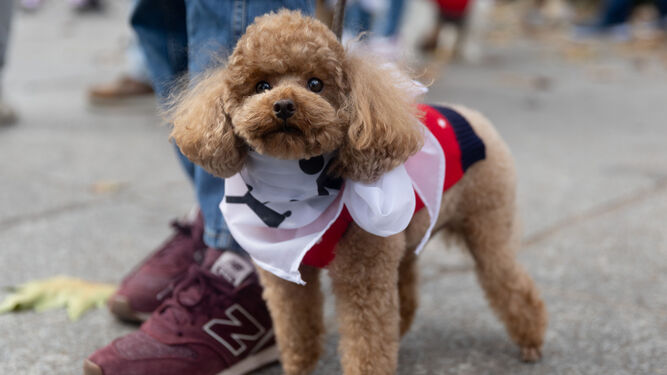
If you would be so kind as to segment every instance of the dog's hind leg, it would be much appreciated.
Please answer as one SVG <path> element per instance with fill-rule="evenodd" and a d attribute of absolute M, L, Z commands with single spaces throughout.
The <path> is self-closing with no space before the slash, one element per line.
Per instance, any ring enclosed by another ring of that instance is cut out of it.
<path fill-rule="evenodd" d="M 336 248 L 336 256 L 329 267 L 336 303 L 341 338 L 339 346 L 343 371 L 345 375 L 387 375 L 395 373 L 397 364 L 399 335 L 398 267 L 406 248 L 404 232 L 385 238 L 372 235 L 364 231 L 352 223 Z"/>
<path fill-rule="evenodd" d="M 505 325 L 510 336 L 521 348 L 522 356 L 525 361 L 535 361 L 539 359 L 547 323 L 547 314 L 544 304 L 532 279 L 515 260 L 515 254 L 519 244 L 519 227 L 516 216 L 515 198 L 516 180 L 513 161 L 507 147 L 490 123 L 480 113 L 455 105 L 456 110 L 468 120 L 478 136 L 483 139 L 486 147 L 486 159 L 470 166 L 459 183 L 443 196 L 454 206 L 446 208 L 452 211 L 443 215 L 450 218 L 449 225 L 462 235 L 476 263 L 476 273 L 490 305 Z"/>
<path fill-rule="evenodd" d="M 534 362 L 541 357 L 541 349 L 547 322 L 547 316 L 544 304 L 532 279 L 516 261 L 513 245 L 513 211 L 508 211 L 501 208 L 481 213 L 474 217 L 465 220 L 463 229 L 465 239 L 476 263 L 476 273 L 490 305 L 504 323 L 510 336 L 521 348 L 521 353 L 523 361 Z"/>
<path fill-rule="evenodd" d="M 399 281 L 398 285 L 400 314 L 400 336 L 402 337 L 409 329 L 413 321 L 418 304 L 418 278 L 417 257 L 413 248 L 409 248 L 405 254 L 399 266 Z"/>
<path fill-rule="evenodd" d="M 284 280 L 266 271 L 259 269 L 261 280 L 264 287 L 263 295 L 267 303 L 272 317 L 276 338 L 280 351 L 282 367 L 286 375 L 302 375 L 309 374 L 315 367 L 322 351 L 324 327 L 323 322 L 323 296 L 320 288 L 319 269 L 307 266 L 302 266 L 300 271 L 303 279 L 308 284 L 300 285 Z"/>

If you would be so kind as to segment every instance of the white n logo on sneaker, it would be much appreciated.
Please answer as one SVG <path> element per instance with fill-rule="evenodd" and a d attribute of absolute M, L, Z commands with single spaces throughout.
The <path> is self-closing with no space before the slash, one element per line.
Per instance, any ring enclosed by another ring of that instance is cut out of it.
<path fill-rule="evenodd" d="M 257 340 L 267 332 L 265 328 L 243 308 L 239 304 L 235 304 L 226 309 L 225 314 L 230 320 L 220 319 L 213 319 L 204 325 L 203 330 L 217 341 L 226 347 L 234 356 L 238 356 L 245 351 L 248 347 L 244 341 L 253 341 Z"/>

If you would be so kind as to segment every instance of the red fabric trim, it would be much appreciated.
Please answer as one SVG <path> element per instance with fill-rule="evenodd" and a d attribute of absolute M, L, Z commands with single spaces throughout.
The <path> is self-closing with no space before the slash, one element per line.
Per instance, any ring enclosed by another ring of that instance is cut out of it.
<path fill-rule="evenodd" d="M 319 268 L 323 268 L 331 262 L 335 256 L 334 250 L 336 245 L 347 229 L 349 225 L 353 220 L 346 207 L 344 206 L 342 211 L 336 220 L 324 234 L 320 240 L 307 252 L 302 261 L 303 264 Z"/>
<path fill-rule="evenodd" d="M 444 151 L 446 164 L 444 190 L 446 191 L 463 177 L 463 171 L 461 163 L 461 151 L 453 128 L 444 116 L 443 116 L 436 110 L 426 105 L 421 104 L 417 106 L 422 115 L 421 120 L 438 140 Z M 324 268 L 334 259 L 335 255 L 334 251 L 337 244 L 353 220 L 345 206 L 340 215 L 322 237 L 321 241 L 312 247 L 303 258 L 302 263 L 313 267 Z M 415 213 L 424 207 L 424 203 L 415 191 L 416 201 Z"/>
<path fill-rule="evenodd" d="M 447 190 L 462 178 L 463 174 L 463 170 L 461 162 L 461 150 L 455 134 L 454 129 L 446 118 L 439 112 L 435 109 L 429 106 L 423 104 L 419 104 L 418 109 L 423 114 L 421 120 L 436 138 L 440 144 L 444 151 L 446 164 L 445 173 L 444 191 Z"/>

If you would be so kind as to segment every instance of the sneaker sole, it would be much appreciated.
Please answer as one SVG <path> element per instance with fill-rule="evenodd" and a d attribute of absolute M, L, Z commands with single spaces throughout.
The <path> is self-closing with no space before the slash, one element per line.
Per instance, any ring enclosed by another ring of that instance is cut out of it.
<path fill-rule="evenodd" d="M 87 359 L 84 362 L 83 367 L 83 371 L 84 375 L 104 375 L 104 374 L 100 367 L 91 361 Z"/>
<path fill-rule="evenodd" d="M 224 370 L 216 375 L 244 375 L 251 371 L 255 370 L 270 364 L 279 360 L 279 352 L 278 347 L 275 345 L 273 346 L 246 358 L 229 368 Z M 92 375 L 99 375 L 94 373 Z"/>
<path fill-rule="evenodd" d="M 119 295 L 113 295 L 108 301 L 108 307 L 111 313 L 121 320 L 128 322 L 136 323 L 140 323 L 146 321 L 151 315 L 151 313 L 146 313 L 138 312 L 132 309 L 128 300 L 125 296 Z"/>
<path fill-rule="evenodd" d="M 247 358 L 239 362 L 233 366 L 217 374 L 218 375 L 243 375 L 272 363 L 278 361 L 279 357 L 279 352 L 277 346 L 273 346 Z M 86 359 L 83 364 L 84 375 L 104 375 L 104 374 L 101 368 L 90 360 Z"/>

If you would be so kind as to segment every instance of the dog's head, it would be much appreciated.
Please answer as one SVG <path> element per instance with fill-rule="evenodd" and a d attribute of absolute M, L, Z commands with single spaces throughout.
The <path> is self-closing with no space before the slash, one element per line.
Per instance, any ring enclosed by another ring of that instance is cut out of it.
<path fill-rule="evenodd" d="M 219 177 L 228 177 L 240 171 L 249 149 L 281 159 L 302 159 L 336 151 L 336 160 L 330 172 L 350 179 L 369 182 L 402 163 L 420 148 L 422 140 L 421 130 L 416 120 L 412 96 L 404 92 L 396 75 L 376 64 L 346 51 L 329 29 L 321 22 L 292 11 L 282 11 L 257 18 L 239 41 L 226 66 L 205 74 L 192 88 L 182 93 L 167 112 L 169 121 L 175 125 L 171 135 L 186 156 Z"/>

